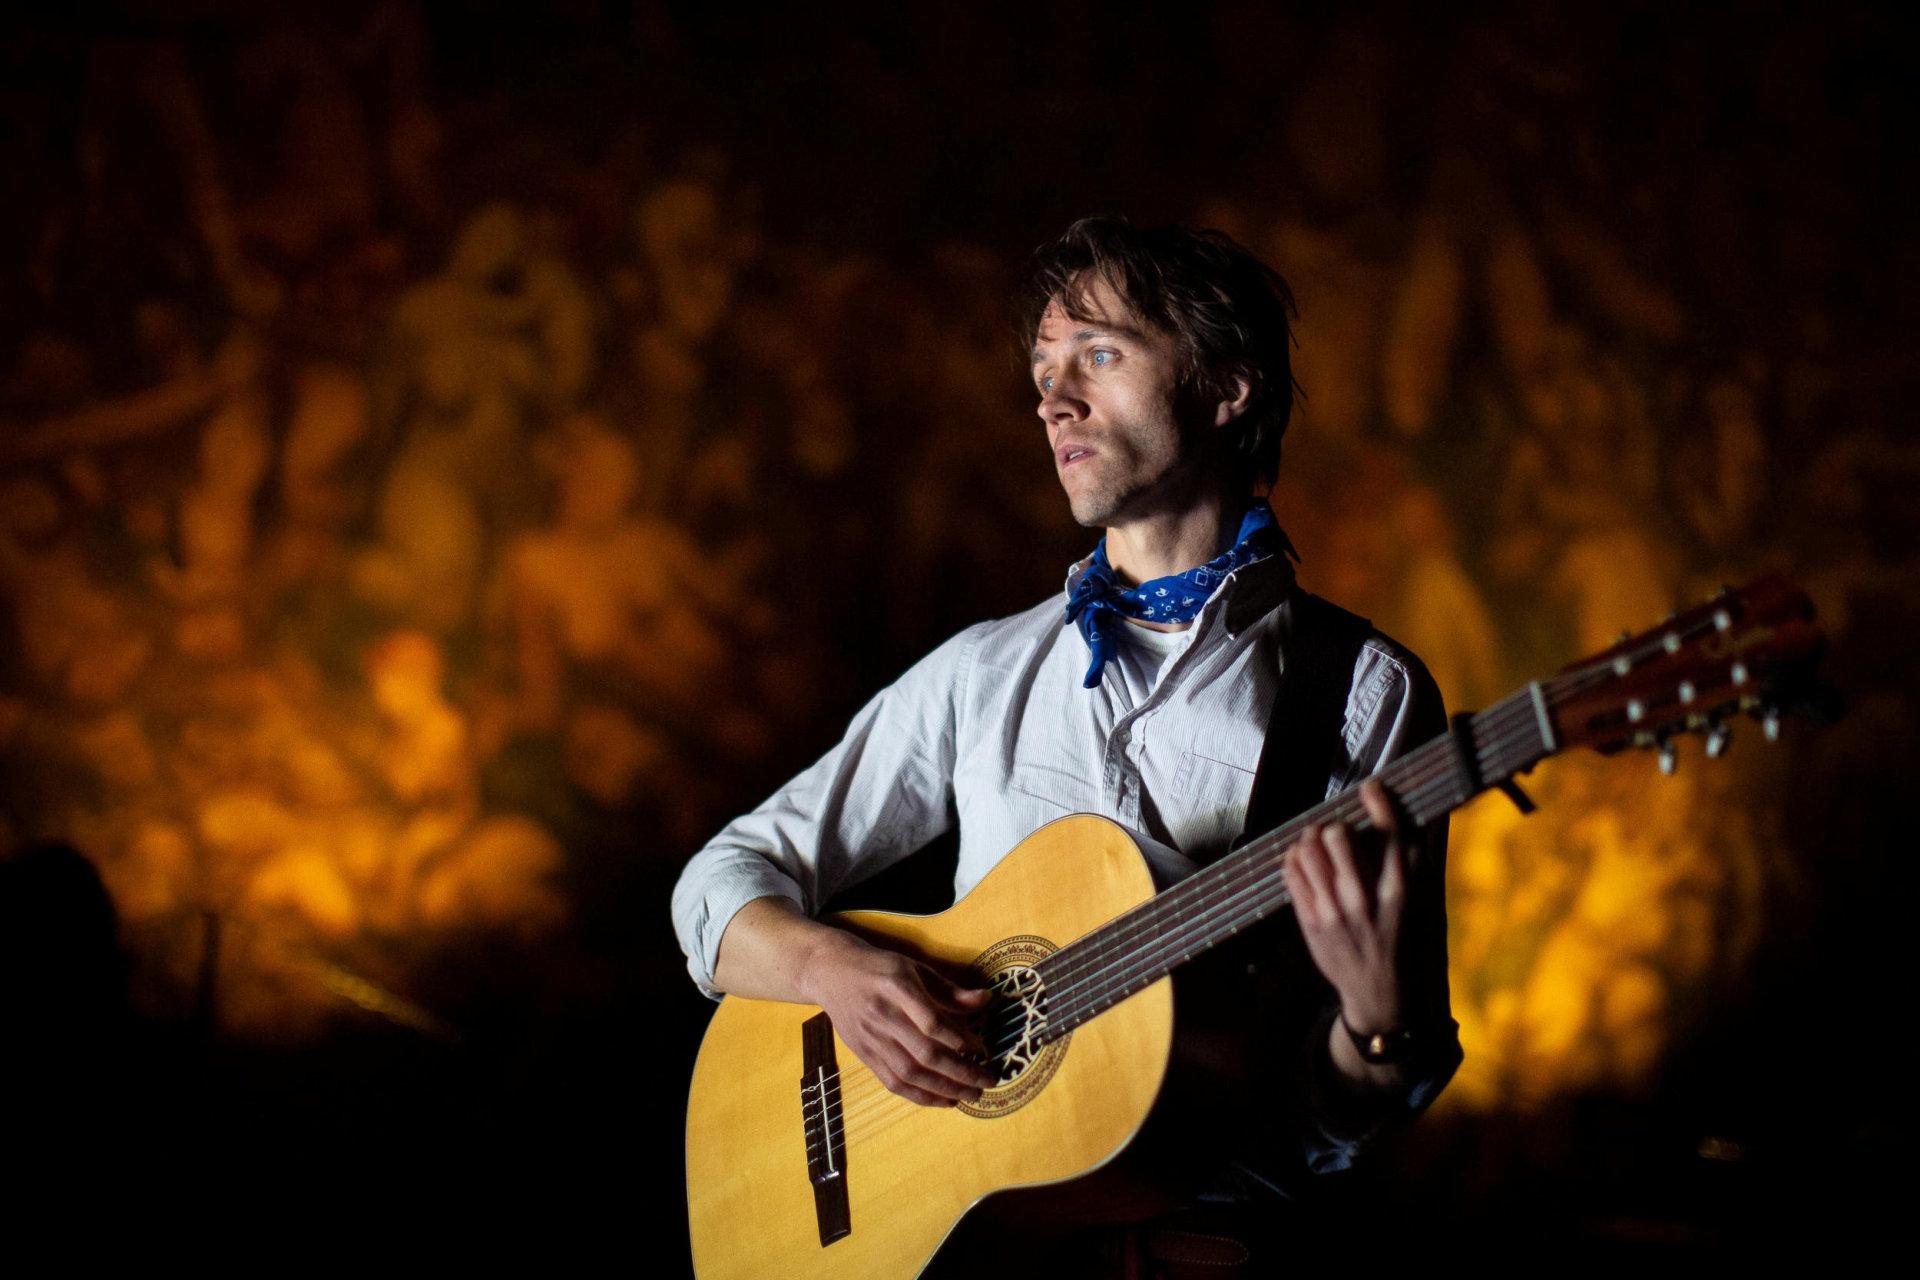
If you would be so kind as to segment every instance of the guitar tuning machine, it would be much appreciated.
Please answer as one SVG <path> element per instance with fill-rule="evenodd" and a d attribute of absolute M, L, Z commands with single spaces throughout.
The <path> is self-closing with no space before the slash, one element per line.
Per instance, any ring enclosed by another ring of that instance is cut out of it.
<path fill-rule="evenodd" d="M 1709 728 L 1705 743 L 1705 753 L 1708 758 L 1719 758 L 1724 755 L 1731 737 L 1731 726 L 1723 720 L 1714 720 Z"/>
<path fill-rule="evenodd" d="M 1758 697 L 1742 698 L 1738 705 L 1740 710 L 1760 721 L 1765 740 L 1770 743 L 1778 743 L 1781 731 L 1782 711 L 1779 705 L 1767 702 Z"/>
<path fill-rule="evenodd" d="M 1671 776 L 1676 773 L 1678 760 L 1676 744 L 1672 739 L 1663 737 L 1659 740 L 1658 753 L 1658 759 L 1659 767 L 1663 775 Z"/>

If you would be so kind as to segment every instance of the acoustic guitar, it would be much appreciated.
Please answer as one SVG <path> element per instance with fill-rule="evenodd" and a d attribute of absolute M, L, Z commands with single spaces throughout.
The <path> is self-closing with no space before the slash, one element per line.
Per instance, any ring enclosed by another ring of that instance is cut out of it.
<path fill-rule="evenodd" d="M 887 1280 L 918 1275 L 969 1209 L 995 1193 L 1087 1179 L 1129 1149 L 1164 1099 L 1175 1038 L 1173 971 L 1289 905 L 1281 871 L 1300 830 L 1315 822 L 1370 826 L 1352 787 L 1157 894 L 1142 853 L 1120 826 L 1094 815 L 1067 815 L 1031 834 L 950 910 L 929 917 L 865 911 L 833 916 L 834 922 L 950 973 L 968 972 L 997 993 L 980 1024 L 998 1082 L 973 1103 L 925 1108 L 890 1093 L 838 1038 L 825 1012 L 805 1005 L 725 997 L 712 1017 L 694 1068 L 688 1106 L 687 1189 L 693 1261 L 700 1280 Z M 1836 715 L 1836 698 L 1811 678 L 1824 643 L 1806 596 L 1777 574 L 1733 590 L 1519 690 L 1484 711 L 1454 715 L 1448 732 L 1384 766 L 1377 775 L 1412 822 L 1425 825 L 1494 787 L 1532 808 L 1513 780 L 1546 757 L 1573 748 L 1658 750 L 1663 771 L 1673 771 L 1677 737 L 1699 731 L 1711 758 L 1723 753 L 1734 716 L 1752 714 L 1774 740 L 1784 711 Z"/>

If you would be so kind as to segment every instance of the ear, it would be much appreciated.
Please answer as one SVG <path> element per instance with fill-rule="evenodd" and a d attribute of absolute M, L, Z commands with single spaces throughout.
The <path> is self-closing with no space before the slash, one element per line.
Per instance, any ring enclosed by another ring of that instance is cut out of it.
<path fill-rule="evenodd" d="M 1240 417 L 1246 410 L 1251 398 L 1252 386 L 1250 381 L 1244 374 L 1235 374 L 1232 380 L 1233 395 L 1229 398 L 1220 400 L 1216 406 L 1215 423 L 1216 427 L 1223 427 Z"/>

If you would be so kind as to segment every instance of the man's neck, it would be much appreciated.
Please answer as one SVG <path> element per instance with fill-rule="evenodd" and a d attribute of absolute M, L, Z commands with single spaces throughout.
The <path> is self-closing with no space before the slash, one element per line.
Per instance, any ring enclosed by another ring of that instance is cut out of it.
<path fill-rule="evenodd" d="M 1107 558 L 1123 585 L 1132 586 L 1201 566 L 1228 548 L 1238 531 L 1245 509 L 1245 500 L 1215 492 L 1201 498 L 1184 510 L 1152 516 L 1107 528 Z M 1151 622 L 1128 617 L 1129 624 L 1151 630 L 1171 632 L 1187 630 L 1192 623 Z"/>
<path fill-rule="evenodd" d="M 1124 584 L 1134 586 L 1156 578 L 1173 575 L 1202 565 L 1228 549 L 1237 533 L 1245 510 L 1242 499 L 1230 503 L 1222 493 L 1204 496 L 1182 511 L 1158 514 L 1107 528 L 1106 546 L 1108 561 Z"/>

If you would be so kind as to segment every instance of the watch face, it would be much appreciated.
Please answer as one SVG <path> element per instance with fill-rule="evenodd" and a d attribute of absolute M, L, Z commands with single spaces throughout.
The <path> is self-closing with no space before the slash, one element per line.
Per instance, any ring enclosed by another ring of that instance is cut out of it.
<path fill-rule="evenodd" d="M 1368 1036 L 1362 1036 L 1348 1030 L 1362 1059 L 1372 1064 L 1385 1065 L 1397 1062 L 1406 1056 L 1415 1039 L 1414 1034 L 1408 1031 L 1378 1032 Z"/>

